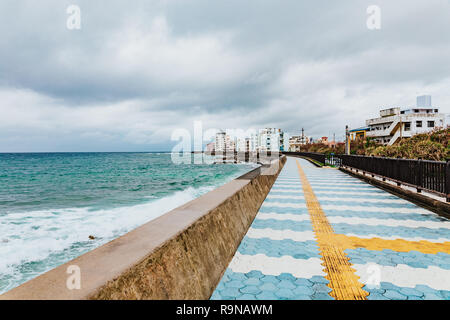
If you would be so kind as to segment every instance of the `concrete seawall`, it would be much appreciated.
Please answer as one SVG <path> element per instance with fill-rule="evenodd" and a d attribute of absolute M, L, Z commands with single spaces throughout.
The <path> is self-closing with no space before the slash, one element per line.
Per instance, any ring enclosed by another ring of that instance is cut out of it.
<path fill-rule="evenodd" d="M 276 179 L 286 160 L 284 155 L 280 160 L 275 160 L 272 168 L 259 168 L 169 212 L 108 243 L 15 288 L 0 296 L 0 299 L 208 299 L 216 286 Z M 81 273 L 81 288 L 69 290 L 66 284 L 71 275 L 66 272 L 70 266 L 78 266 Z"/>

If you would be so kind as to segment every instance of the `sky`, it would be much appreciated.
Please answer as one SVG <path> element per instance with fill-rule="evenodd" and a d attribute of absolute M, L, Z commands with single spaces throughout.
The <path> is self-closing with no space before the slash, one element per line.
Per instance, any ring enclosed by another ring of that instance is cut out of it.
<path fill-rule="evenodd" d="M 260 0 L 135 0 L 131 1 L 99 0 L 1 0 L 0 5 L 0 152 L 141 151 L 169 151 L 177 142 L 170 139 L 176 129 L 193 130 L 194 121 L 202 121 L 203 129 L 251 129 L 267 127 L 280 128 L 291 134 L 298 134 L 303 127 L 307 135 L 317 138 L 323 136 L 343 138 L 346 124 L 352 128 L 364 125 L 366 119 L 377 117 L 380 108 L 397 106 L 406 107 L 415 106 L 416 95 L 431 94 L 433 104 L 445 113 L 450 112 L 450 0 L 344 0 L 340 1 Z M 367 26 L 367 7 L 376 4 L 380 9 L 380 29 L 371 30 Z M 71 16 L 66 8 L 76 4 L 80 9 L 81 29 L 67 29 L 67 21 Z"/>

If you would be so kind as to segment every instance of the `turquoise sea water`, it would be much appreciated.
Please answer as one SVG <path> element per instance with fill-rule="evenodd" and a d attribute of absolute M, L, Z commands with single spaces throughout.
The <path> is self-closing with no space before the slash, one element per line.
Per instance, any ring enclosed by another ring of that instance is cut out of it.
<path fill-rule="evenodd" d="M 172 162 L 170 154 L 157 153 L 41 153 L 37 154 L 0 154 L 0 294 L 40 274 L 72 259 L 119 236 L 159 216 L 164 213 L 213 189 L 253 169 L 255 165 L 245 164 L 187 164 L 177 165 Z M 94 236 L 96 240 L 89 240 L 90 235 Z"/>

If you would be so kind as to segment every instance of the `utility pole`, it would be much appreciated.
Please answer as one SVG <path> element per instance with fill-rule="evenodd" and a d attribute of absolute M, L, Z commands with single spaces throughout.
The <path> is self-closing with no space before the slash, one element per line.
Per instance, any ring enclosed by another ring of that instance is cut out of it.
<path fill-rule="evenodd" d="M 348 155 L 350 154 L 350 143 L 349 134 L 348 125 L 346 125 L 345 138 L 345 154 Z"/>
<path fill-rule="evenodd" d="M 335 134 L 334 132 L 333 134 L 333 148 L 335 148 L 336 147 Z"/>

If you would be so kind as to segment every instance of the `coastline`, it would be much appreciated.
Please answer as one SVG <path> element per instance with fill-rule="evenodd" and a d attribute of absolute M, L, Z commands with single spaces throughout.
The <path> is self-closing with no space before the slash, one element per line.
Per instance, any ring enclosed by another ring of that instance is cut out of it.
<path fill-rule="evenodd" d="M 1 295 L 0 299 L 205 299 L 209 297 L 266 196 L 286 160 L 284 156 L 277 161 L 277 170 L 270 175 L 264 174 L 265 166 L 258 168 L 163 215 L 133 230 L 128 233 L 39 276 Z M 81 290 L 68 290 L 66 284 L 68 267 L 73 265 L 79 266 L 82 276 Z"/>
<path fill-rule="evenodd" d="M 65 154 L 39 155 L 16 155 L 2 162 L 2 186 L 0 186 L 0 200 L 10 199 L 15 201 L 0 201 L 0 257 L 0 295 L 52 269 L 129 232 L 138 227 L 242 175 L 255 167 L 251 165 L 196 166 L 174 165 L 170 161 L 170 155 L 152 155 L 128 153 L 118 154 L 83 154 L 76 153 L 69 155 Z M 34 168 L 24 171 L 21 167 Z M 89 163 L 79 159 L 89 159 Z M 42 166 L 35 166 L 38 161 Z"/>

